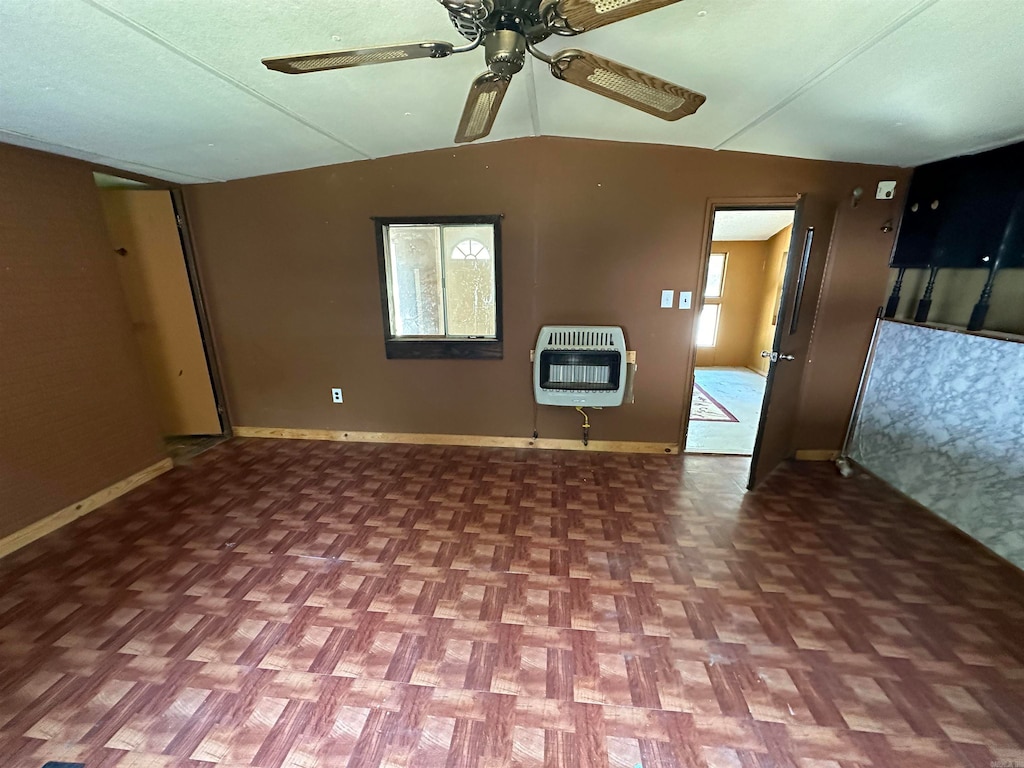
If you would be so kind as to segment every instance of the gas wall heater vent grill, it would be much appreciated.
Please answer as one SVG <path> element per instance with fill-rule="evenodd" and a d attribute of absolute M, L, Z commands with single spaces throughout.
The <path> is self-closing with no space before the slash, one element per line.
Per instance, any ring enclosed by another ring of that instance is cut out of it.
<path fill-rule="evenodd" d="M 588 330 L 580 328 L 563 330 L 554 330 L 549 333 L 548 345 L 552 347 L 593 349 L 591 348 L 615 348 L 615 334 L 609 330 Z"/>
<path fill-rule="evenodd" d="M 544 326 L 540 332 L 534 357 L 534 369 L 533 374 L 535 399 L 538 404 L 569 406 L 611 407 L 623 404 L 626 385 L 626 343 L 621 327 L 601 326 Z"/>

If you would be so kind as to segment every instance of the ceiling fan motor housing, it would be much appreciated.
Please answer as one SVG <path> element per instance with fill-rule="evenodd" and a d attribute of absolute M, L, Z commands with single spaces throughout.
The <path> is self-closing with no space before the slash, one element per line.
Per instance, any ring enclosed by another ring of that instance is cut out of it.
<path fill-rule="evenodd" d="M 524 64 L 526 51 L 526 40 L 523 34 L 516 28 L 499 29 L 487 34 L 484 43 L 487 67 L 495 74 L 505 78 L 510 78 L 521 70 Z"/>

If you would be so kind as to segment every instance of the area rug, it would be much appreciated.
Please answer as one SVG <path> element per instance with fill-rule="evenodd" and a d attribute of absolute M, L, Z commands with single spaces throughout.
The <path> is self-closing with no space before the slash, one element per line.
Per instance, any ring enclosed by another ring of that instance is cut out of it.
<path fill-rule="evenodd" d="M 734 415 L 699 385 L 695 383 L 690 412 L 690 420 L 695 421 L 724 422 L 731 422 L 735 423 L 739 421 Z"/>

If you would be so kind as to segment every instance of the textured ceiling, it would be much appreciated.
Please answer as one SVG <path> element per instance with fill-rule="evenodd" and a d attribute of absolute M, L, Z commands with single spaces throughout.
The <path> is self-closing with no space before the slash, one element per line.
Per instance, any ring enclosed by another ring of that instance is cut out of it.
<path fill-rule="evenodd" d="M 450 146 L 471 79 L 485 69 L 482 52 L 298 76 L 268 72 L 259 62 L 264 56 L 430 39 L 460 42 L 443 9 L 433 0 L 0 0 L 0 140 L 53 151 L 178 182 L 214 181 Z M 707 94 L 709 100 L 696 115 L 670 124 L 552 78 L 536 60 L 513 80 L 489 140 L 548 135 L 668 144 L 907 166 L 1024 139 L 1024 0 L 688 0 L 569 40 L 548 39 L 541 48 L 583 47 Z"/>
<path fill-rule="evenodd" d="M 793 210 L 728 210 L 715 212 L 712 237 L 713 241 L 762 241 L 767 240 L 792 223 L 794 216 Z"/>

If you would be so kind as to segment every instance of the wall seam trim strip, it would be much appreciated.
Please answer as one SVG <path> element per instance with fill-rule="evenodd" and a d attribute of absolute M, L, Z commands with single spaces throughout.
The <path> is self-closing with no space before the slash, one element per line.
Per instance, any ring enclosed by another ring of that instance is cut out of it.
<path fill-rule="evenodd" d="M 527 96 L 533 136 L 536 137 L 541 135 L 539 105 L 536 87 L 536 74 L 534 70 L 533 58 L 529 57 L 527 60 L 528 75 L 527 80 Z"/>

